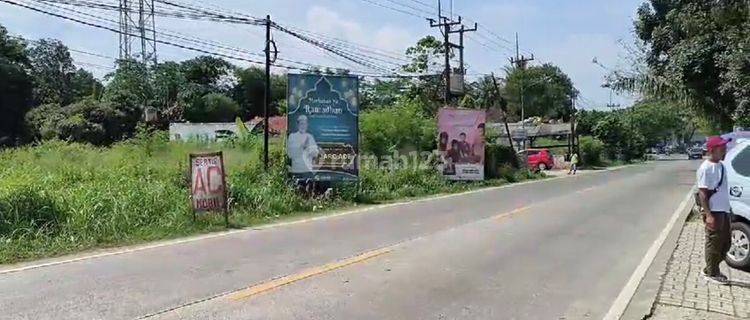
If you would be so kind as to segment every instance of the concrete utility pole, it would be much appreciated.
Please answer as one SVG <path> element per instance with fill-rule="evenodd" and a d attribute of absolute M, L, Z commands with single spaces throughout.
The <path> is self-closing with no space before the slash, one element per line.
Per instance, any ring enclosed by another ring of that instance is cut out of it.
<path fill-rule="evenodd" d="M 452 72 L 450 64 L 450 53 L 452 48 L 458 48 L 460 51 L 460 65 L 459 69 L 462 75 L 465 74 L 465 71 L 463 55 L 463 36 L 465 32 L 477 31 L 477 24 L 475 23 L 474 27 L 468 29 L 463 26 L 461 16 L 459 16 L 457 21 L 453 21 L 451 11 L 451 17 L 447 17 L 442 15 L 440 0 L 438 0 L 438 20 L 428 18 L 431 27 L 440 27 L 443 38 L 445 65 L 444 71 L 445 81 L 444 99 L 446 105 L 450 104 L 451 96 L 451 76 Z M 450 34 L 454 33 L 459 33 L 460 37 L 460 41 L 459 45 L 453 44 L 450 41 Z M 461 24 L 461 28 L 457 30 L 451 30 L 453 26 L 456 26 Z"/>
<path fill-rule="evenodd" d="M 264 52 L 265 52 L 265 75 L 264 98 L 263 118 L 264 132 L 264 153 L 263 157 L 264 161 L 264 168 L 267 172 L 269 164 L 269 113 L 271 97 L 270 71 L 271 69 L 271 65 L 275 62 L 278 51 L 275 43 L 271 37 L 271 30 L 272 22 L 269 14 L 267 15 L 265 20 L 266 32 L 266 40 Z"/>
<path fill-rule="evenodd" d="M 459 69 L 462 75 L 466 74 L 465 70 L 464 57 L 464 33 L 477 31 L 478 27 L 478 23 L 475 23 L 473 28 L 467 29 L 463 24 L 460 29 L 449 32 L 452 33 L 459 33 L 459 45 L 451 44 L 451 47 L 459 49 L 459 65 L 460 63 Z"/>
<path fill-rule="evenodd" d="M 513 147 L 513 142 L 509 128 L 507 118 L 507 102 L 502 98 L 497 81 L 493 72 L 491 75 L 493 81 L 493 85 L 498 99 L 499 101 L 500 107 L 503 113 L 503 119 L 504 125 L 510 148 L 512 149 L 515 155 L 515 151 Z"/>
<path fill-rule="evenodd" d="M 516 56 L 510 58 L 510 62 L 514 65 L 520 70 L 525 70 L 528 62 L 535 60 L 533 53 L 530 58 L 524 56 L 520 54 L 518 33 L 516 33 Z M 524 92 L 524 77 L 521 77 L 520 81 L 519 94 L 520 99 L 521 119 L 522 129 L 525 134 L 525 123 Z M 524 140 L 522 149 L 525 150 L 526 148 L 526 141 Z"/>

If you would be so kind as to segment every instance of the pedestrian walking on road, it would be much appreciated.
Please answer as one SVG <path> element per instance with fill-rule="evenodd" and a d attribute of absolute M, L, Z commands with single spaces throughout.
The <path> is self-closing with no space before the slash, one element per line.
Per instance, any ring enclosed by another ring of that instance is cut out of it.
<path fill-rule="evenodd" d="M 574 152 L 571 156 L 571 158 L 570 163 L 571 161 L 570 169 L 568 173 L 569 175 L 571 174 L 575 175 L 577 172 L 577 166 L 579 161 L 578 156 L 576 152 Z"/>
<path fill-rule="evenodd" d="M 698 199 L 705 225 L 705 261 L 706 265 L 702 273 L 706 280 L 719 284 L 728 284 L 728 278 L 720 272 L 719 266 L 730 248 L 730 205 L 727 179 L 725 175 L 725 169 L 722 163 L 726 154 L 726 145 L 729 141 L 719 137 L 710 137 L 707 142 L 707 150 L 709 158 L 703 162 L 696 172 L 698 192 Z"/>

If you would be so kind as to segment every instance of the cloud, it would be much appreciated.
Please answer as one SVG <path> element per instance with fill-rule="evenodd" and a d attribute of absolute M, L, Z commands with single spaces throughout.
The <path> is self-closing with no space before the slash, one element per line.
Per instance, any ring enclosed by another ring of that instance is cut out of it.
<path fill-rule="evenodd" d="M 364 39 L 364 33 L 362 27 L 357 22 L 345 20 L 336 12 L 324 7 L 318 6 L 314 6 L 307 12 L 307 23 L 308 27 L 315 32 L 333 36 L 333 37 L 342 38 L 347 40 Z"/>
<path fill-rule="evenodd" d="M 402 28 L 388 25 L 379 26 L 375 30 L 371 30 L 365 26 L 356 21 L 343 18 L 339 13 L 328 8 L 320 6 L 312 6 L 307 13 L 307 27 L 313 31 L 349 41 L 399 53 L 403 53 L 407 47 L 416 41 L 415 37 Z"/>

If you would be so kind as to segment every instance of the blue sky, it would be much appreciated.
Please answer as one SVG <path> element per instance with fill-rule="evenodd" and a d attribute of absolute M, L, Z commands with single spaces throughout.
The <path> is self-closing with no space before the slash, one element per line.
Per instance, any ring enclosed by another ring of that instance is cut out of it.
<path fill-rule="evenodd" d="M 585 99 L 579 103 L 582 107 L 602 109 L 609 99 L 609 91 L 600 87 L 605 70 L 590 61 L 595 57 L 606 66 L 614 67 L 622 63 L 623 48 L 618 42 L 633 43 L 632 20 L 642 0 L 515 0 L 509 1 L 453 0 L 453 12 L 480 23 L 479 29 L 492 31 L 473 35 L 466 41 L 466 60 L 470 74 L 494 73 L 502 76 L 502 67 L 508 64 L 515 32 L 520 34 L 522 53 L 534 53 L 538 59 L 536 63 L 552 62 L 568 73 Z M 271 13 L 272 19 L 280 23 L 391 51 L 402 52 L 418 39 L 428 34 L 438 36 L 438 30 L 430 27 L 424 18 L 389 10 L 373 3 L 402 8 L 422 16 L 428 15 L 432 10 L 418 2 L 435 5 L 438 1 L 428 0 L 320 0 L 316 1 L 292 0 L 202 0 L 201 5 L 213 5 L 261 17 Z M 11 33 L 30 38 L 58 38 L 72 48 L 99 53 L 114 57 L 118 54 L 117 34 L 50 17 L 0 2 L 0 23 L 7 27 Z M 264 28 L 253 26 L 242 26 L 157 18 L 157 30 L 170 30 L 260 53 L 263 47 Z M 347 66 L 344 62 L 309 46 L 277 34 L 280 57 L 322 65 Z M 179 60 L 196 56 L 194 52 L 160 46 L 159 58 L 163 60 Z M 73 57 L 79 62 L 112 67 L 112 60 L 73 52 Z M 633 97 L 615 96 L 615 102 L 629 104 Z M 116 19 L 115 13 L 86 11 Z M 106 73 L 107 69 L 96 69 L 94 73 L 100 76 Z M 450 0 L 443 0 L 444 8 L 450 8 Z M 491 50 L 480 44 L 476 40 L 490 46 Z M 487 37 L 503 46 L 490 43 Z M 102 4 L 117 0 L 102 0 Z"/>

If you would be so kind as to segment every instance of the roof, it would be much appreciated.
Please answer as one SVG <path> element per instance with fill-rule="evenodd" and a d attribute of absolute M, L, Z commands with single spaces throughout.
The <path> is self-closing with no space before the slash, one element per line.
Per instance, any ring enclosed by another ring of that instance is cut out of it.
<path fill-rule="evenodd" d="M 269 132 L 273 134 L 281 134 L 287 131 L 287 116 L 275 116 L 273 117 L 269 117 Z M 258 130 L 262 129 L 263 117 L 254 117 L 250 122 L 251 131 L 257 127 Z"/>
<path fill-rule="evenodd" d="M 524 124 L 520 123 L 508 123 L 509 130 L 512 135 L 514 131 L 525 128 L 528 136 L 531 137 L 555 135 L 566 135 L 571 133 L 570 123 L 560 123 L 550 124 L 544 123 L 536 125 L 529 123 Z M 491 123 L 487 126 L 498 132 L 501 137 L 505 137 L 506 135 L 505 129 L 503 123 Z"/>

